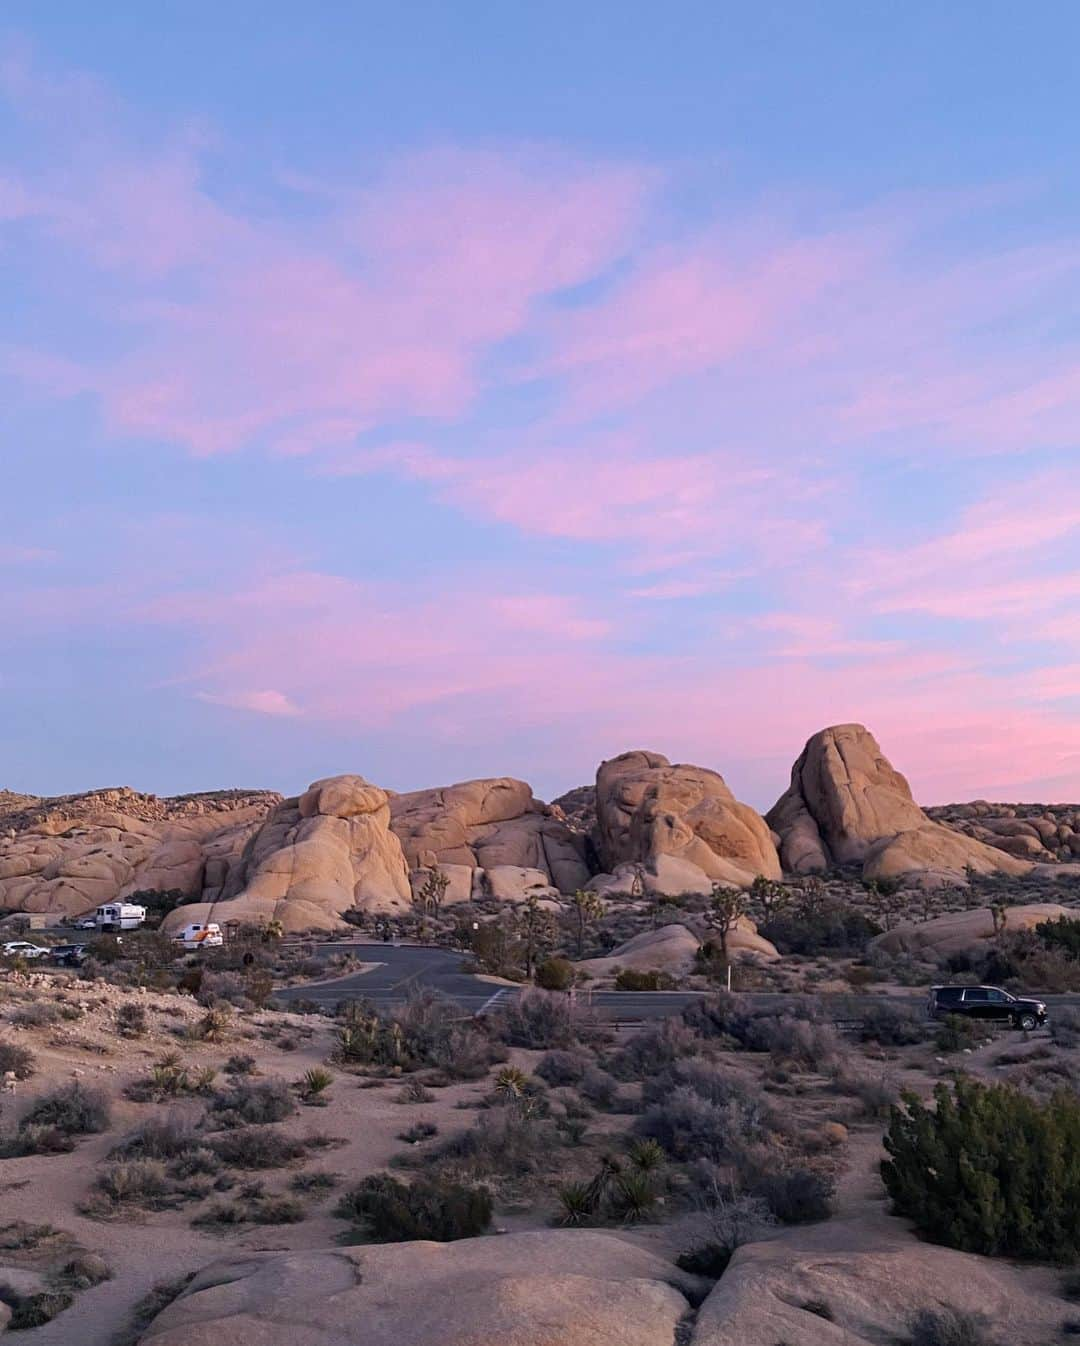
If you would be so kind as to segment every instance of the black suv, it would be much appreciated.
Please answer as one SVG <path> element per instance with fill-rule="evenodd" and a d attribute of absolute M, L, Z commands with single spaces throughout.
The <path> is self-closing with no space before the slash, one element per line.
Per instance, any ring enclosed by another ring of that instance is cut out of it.
<path fill-rule="evenodd" d="M 983 1021 L 1010 1023 L 1015 1027 L 1030 1031 L 1046 1022 L 1047 1008 L 1043 1002 L 1031 999 L 1020 999 L 997 987 L 981 986 L 933 986 L 929 993 L 928 1014 L 938 1020 L 951 1014 Z"/>

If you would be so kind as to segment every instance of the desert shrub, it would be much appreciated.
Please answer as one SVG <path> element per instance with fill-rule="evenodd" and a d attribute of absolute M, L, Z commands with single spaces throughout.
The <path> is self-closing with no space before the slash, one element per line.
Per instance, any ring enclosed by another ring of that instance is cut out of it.
<path fill-rule="evenodd" d="M 0 1300 L 11 1308 L 11 1316 L 8 1322 L 9 1330 L 25 1330 L 45 1325 L 75 1302 L 71 1291 L 60 1289 L 49 1289 L 26 1295 L 20 1293 L 7 1284 L 0 1284 Z"/>
<path fill-rule="evenodd" d="M 554 992 L 567 990 L 573 985 L 575 974 L 574 966 L 569 960 L 558 957 L 551 957 L 541 962 L 536 968 L 535 977 L 536 985 L 545 990 Z"/>
<path fill-rule="evenodd" d="M 301 1158 L 307 1147 L 302 1140 L 284 1135 L 265 1126 L 250 1126 L 224 1132 L 214 1136 L 210 1142 L 213 1152 L 225 1163 L 239 1168 L 257 1170 L 279 1167 Z"/>
<path fill-rule="evenodd" d="M 535 1074 L 551 1086 L 570 1086 L 580 1084 L 590 1061 L 589 1057 L 579 1052 L 560 1050 L 554 1050 L 545 1054 L 536 1065 Z"/>
<path fill-rule="evenodd" d="M 747 1144 L 761 1137 L 766 1121 L 766 1111 L 760 1097 L 751 1091 L 735 1088 L 722 1092 L 718 1079 L 714 1079 L 712 1090 L 702 1090 L 693 1082 L 671 1083 L 663 1095 L 657 1094 L 637 1123 L 636 1134 L 655 1140 L 673 1159 L 684 1160 L 702 1158 L 719 1163 L 729 1161 Z"/>
<path fill-rule="evenodd" d="M 24 1028 L 51 1026 L 59 1022 L 63 1016 L 62 1008 L 57 1002 L 40 1000 L 16 1007 L 8 1015 L 9 1022 L 14 1026 Z"/>
<path fill-rule="evenodd" d="M 263 1125 L 281 1121 L 293 1115 L 296 1110 L 295 1100 L 284 1079 L 275 1077 L 253 1082 L 238 1082 L 215 1095 L 210 1104 L 211 1111 L 215 1114 L 218 1125 L 225 1127 L 237 1127 L 245 1125 Z"/>
<path fill-rule="evenodd" d="M 1040 923 L 1034 927 L 1034 933 L 1047 947 L 1058 950 L 1074 961 L 1080 958 L 1080 918 L 1062 916 L 1056 919 Z"/>
<path fill-rule="evenodd" d="M 684 1057 L 692 1056 L 701 1051 L 702 1042 L 695 1032 L 678 1018 L 667 1018 L 655 1026 L 647 1028 L 632 1036 L 611 1059 L 612 1070 L 620 1079 L 631 1080 L 650 1076 Z"/>
<path fill-rule="evenodd" d="M 534 1116 L 517 1106 L 491 1108 L 480 1114 L 471 1128 L 446 1140 L 431 1157 L 436 1164 L 479 1181 L 487 1179 L 519 1181 L 537 1173 L 551 1163 L 551 1151 L 558 1137 L 550 1123 Z"/>
<path fill-rule="evenodd" d="M 192 1220 L 193 1226 L 211 1229 L 247 1224 L 268 1225 L 290 1224 L 302 1222 L 305 1217 L 305 1208 L 297 1198 L 285 1195 L 259 1195 L 241 1201 L 230 1203 L 214 1202 Z"/>
<path fill-rule="evenodd" d="M 0 1075 L 11 1073 L 19 1080 L 28 1079 L 36 1072 L 36 1058 L 32 1050 L 20 1044 L 8 1040 L 0 1039 Z"/>
<path fill-rule="evenodd" d="M 1066 1008 L 1056 1008 L 1048 1021 L 1051 1039 L 1055 1045 L 1064 1048 L 1072 1048 L 1080 1044 L 1080 1015 L 1077 1011 Z"/>
<path fill-rule="evenodd" d="M 925 1041 L 927 1034 L 925 1021 L 909 1008 L 878 1001 L 864 1011 L 858 1033 L 859 1040 L 865 1042 L 874 1041 L 884 1046 L 898 1046 L 911 1045 Z"/>
<path fill-rule="evenodd" d="M 190 1030 L 192 1038 L 216 1044 L 226 1039 L 231 1027 L 232 1017 L 228 1008 L 222 1004 L 214 1004 L 207 1012 Z"/>
<path fill-rule="evenodd" d="M 236 1076 L 247 1076 L 256 1073 L 256 1058 L 249 1054 L 235 1054 L 228 1058 L 223 1068 L 225 1074 Z"/>
<path fill-rule="evenodd" d="M 452 1183 L 420 1180 L 408 1185 L 386 1174 L 371 1176 L 343 1197 L 336 1210 L 339 1215 L 361 1226 L 368 1237 L 377 1242 L 395 1242 L 413 1240 L 431 1240 L 443 1242 L 480 1235 L 488 1229 L 492 1215 L 492 1199 L 484 1189 Z"/>
<path fill-rule="evenodd" d="M 886 1074 L 878 1076 L 839 1076 L 835 1083 L 838 1090 L 851 1095 L 858 1101 L 863 1117 L 874 1120 L 883 1120 L 888 1117 L 890 1108 L 895 1104 L 898 1096 L 898 1089 L 894 1080 Z"/>
<path fill-rule="evenodd" d="M 94 1180 L 86 1208 L 89 1213 L 100 1213 L 103 1208 L 114 1208 L 126 1204 L 154 1207 L 166 1203 L 172 1193 L 172 1186 L 164 1164 L 158 1159 L 132 1159 L 113 1162 L 106 1165 Z"/>
<path fill-rule="evenodd" d="M 1062 1089 L 1045 1104 L 1007 1085 L 982 1085 L 971 1079 L 959 1079 L 952 1090 L 941 1084 L 934 1091 L 934 1108 L 927 1108 L 914 1094 L 905 1094 L 900 1107 L 894 1108 L 884 1142 L 888 1157 L 882 1164 L 882 1175 L 896 1212 L 910 1218 L 927 1238 L 962 1250 L 986 1254 L 1069 1261 L 1080 1252 L 1080 1168 L 1075 1161 L 1080 1141 L 1080 1097 Z"/>
<path fill-rule="evenodd" d="M 755 1021 L 756 1028 L 751 1037 L 755 1050 L 766 1050 L 777 1061 L 811 1070 L 823 1070 L 832 1066 L 843 1053 L 843 1046 L 835 1029 L 829 1024 L 798 1019 L 789 1015 L 763 1016 Z"/>
<path fill-rule="evenodd" d="M 675 979 L 669 974 L 659 970 L 642 971 L 631 969 L 621 969 L 615 977 L 616 990 L 633 992 L 647 992 L 669 990 L 675 986 Z"/>
<path fill-rule="evenodd" d="M 730 1037 L 729 1024 L 740 1015 L 735 996 L 724 991 L 712 996 L 695 998 L 683 1011 L 681 1017 L 683 1023 L 700 1038 L 709 1039 Z"/>
<path fill-rule="evenodd" d="M 196 1147 L 199 1142 L 194 1125 L 185 1117 L 177 1112 L 161 1117 L 149 1118 L 143 1122 L 112 1151 L 110 1158 L 141 1158 L 163 1160 L 170 1160 Z"/>
<path fill-rule="evenodd" d="M 823 953 L 857 953 L 863 950 L 871 938 L 881 933 L 881 927 L 855 908 L 840 904 L 829 904 L 816 911 L 786 910 L 776 913 L 759 925 L 759 934 L 773 943 L 782 954 L 813 955 Z"/>
<path fill-rule="evenodd" d="M 122 1037 L 140 1037 L 147 1031 L 148 1024 L 146 1007 L 134 1001 L 127 1001 L 118 1007 L 115 1018 L 117 1029 Z"/>
<path fill-rule="evenodd" d="M 337 1058 L 343 1063 L 410 1070 L 428 1067 L 439 1069 L 452 1079 L 481 1079 L 493 1063 L 504 1056 L 502 1049 L 492 1041 L 481 1025 L 454 1021 L 460 1014 L 452 1002 L 434 992 L 426 992 L 413 998 L 405 1005 L 384 1016 L 365 1002 L 347 1002 L 340 1007 L 342 1024 L 338 1031 Z"/>
<path fill-rule="evenodd" d="M 527 989 L 512 1001 L 505 1002 L 490 1019 L 492 1030 L 497 1037 L 509 1046 L 536 1049 L 569 1048 L 583 1041 L 593 1041 L 600 1036 L 599 1027 L 590 1013 L 567 997 L 537 989 Z"/>
<path fill-rule="evenodd" d="M 580 1095 L 589 1103 L 602 1110 L 608 1110 L 614 1107 L 618 1098 L 618 1082 L 607 1072 L 597 1066 L 590 1066 L 586 1068 L 579 1087 Z"/>
<path fill-rule="evenodd" d="M 195 1094 L 206 1094 L 211 1091 L 216 1072 L 211 1068 L 192 1073 L 183 1066 L 179 1052 L 169 1052 L 164 1054 L 154 1063 L 148 1075 L 132 1081 L 125 1089 L 126 1096 L 136 1102 L 158 1101 Z"/>
<path fill-rule="evenodd" d="M 107 1262 L 98 1254 L 82 1251 L 76 1253 L 60 1268 L 57 1278 L 64 1285 L 76 1290 L 88 1289 L 112 1278 L 113 1273 Z"/>
<path fill-rule="evenodd" d="M 830 1177 L 813 1169 L 798 1166 L 761 1173 L 750 1181 L 751 1192 L 763 1200 L 774 1217 L 783 1224 L 803 1224 L 825 1220 L 831 1215 L 834 1184 Z"/>
<path fill-rule="evenodd" d="M 294 1191 L 301 1194 L 315 1194 L 328 1192 L 338 1185 L 341 1177 L 335 1173 L 317 1171 L 296 1173 L 290 1180 L 289 1187 Z"/>
<path fill-rule="evenodd" d="M 406 1143 L 415 1144 L 431 1138 L 438 1134 L 438 1126 L 434 1123 L 426 1121 L 420 1121 L 398 1134 L 397 1138 Z"/>
<path fill-rule="evenodd" d="M 65 1086 L 36 1100 L 21 1120 L 21 1128 L 38 1127 L 52 1128 L 67 1136 L 95 1134 L 105 1131 L 110 1123 L 110 1107 L 107 1095 L 101 1090 L 77 1082 Z"/>
<path fill-rule="evenodd" d="M 707 1185 L 700 1202 L 700 1211 L 697 1222 L 701 1230 L 700 1238 L 676 1259 L 677 1265 L 684 1271 L 717 1279 L 722 1275 L 735 1251 L 745 1243 L 756 1241 L 777 1222 L 762 1197 L 736 1192 L 729 1186 L 713 1181 Z"/>
<path fill-rule="evenodd" d="M 412 1079 L 407 1081 L 398 1092 L 395 1102 L 408 1105 L 428 1103 L 434 1101 L 435 1095 L 418 1079 Z"/>
<path fill-rule="evenodd" d="M 979 1046 L 986 1039 L 988 1032 L 986 1025 L 957 1015 L 948 1015 L 942 1020 L 935 1033 L 934 1044 L 938 1051 L 944 1053 L 952 1053 Z"/>
<path fill-rule="evenodd" d="M 141 1341 L 145 1331 L 159 1314 L 180 1296 L 193 1279 L 196 1273 L 191 1272 L 179 1278 L 156 1284 L 132 1309 L 130 1320 L 122 1331 L 114 1337 L 112 1346 L 136 1346 Z"/>
<path fill-rule="evenodd" d="M 991 1346 L 983 1320 L 977 1316 L 955 1309 L 922 1309 L 911 1320 L 910 1346 Z"/>

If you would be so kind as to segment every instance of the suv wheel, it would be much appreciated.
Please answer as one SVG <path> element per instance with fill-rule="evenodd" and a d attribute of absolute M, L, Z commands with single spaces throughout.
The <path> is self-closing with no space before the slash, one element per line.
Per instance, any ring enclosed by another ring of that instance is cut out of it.
<path fill-rule="evenodd" d="M 1037 1026 L 1037 1018 L 1032 1012 L 1024 1012 L 1017 1017 L 1016 1023 L 1019 1028 L 1025 1031 L 1033 1031 Z"/>

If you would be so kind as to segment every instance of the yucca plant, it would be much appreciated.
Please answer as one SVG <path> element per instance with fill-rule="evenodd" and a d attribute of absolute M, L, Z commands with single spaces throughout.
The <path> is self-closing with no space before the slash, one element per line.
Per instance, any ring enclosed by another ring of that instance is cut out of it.
<path fill-rule="evenodd" d="M 225 1038 L 231 1023 L 230 1015 L 226 1010 L 219 1007 L 210 1008 L 198 1025 L 196 1031 L 198 1036 L 208 1042 L 220 1042 Z"/>
<path fill-rule="evenodd" d="M 595 1214 L 595 1208 L 590 1191 L 590 1185 L 582 1182 L 572 1182 L 558 1189 L 558 1195 L 560 1206 L 559 1223 L 565 1226 L 573 1226 L 585 1224 Z"/>
<path fill-rule="evenodd" d="M 658 1142 L 652 1139 L 642 1139 L 635 1142 L 629 1150 L 629 1157 L 631 1165 L 637 1170 L 643 1173 L 653 1172 L 662 1166 L 665 1160 L 664 1150 Z"/>
<path fill-rule="evenodd" d="M 529 1077 L 524 1071 L 515 1066 L 505 1066 L 497 1072 L 494 1081 L 494 1091 L 502 1097 L 513 1099 L 520 1099 L 526 1092 L 529 1082 Z"/>
<path fill-rule="evenodd" d="M 629 1224 L 646 1219 L 652 1214 L 658 1199 L 657 1192 L 649 1174 L 638 1170 L 630 1170 L 616 1176 L 611 1197 L 612 1212 Z"/>
<path fill-rule="evenodd" d="M 322 1096 L 334 1081 L 334 1076 L 328 1071 L 320 1067 L 313 1067 L 305 1072 L 297 1086 L 299 1092 L 302 1099 L 306 1104 L 324 1106 L 327 1100 Z"/>

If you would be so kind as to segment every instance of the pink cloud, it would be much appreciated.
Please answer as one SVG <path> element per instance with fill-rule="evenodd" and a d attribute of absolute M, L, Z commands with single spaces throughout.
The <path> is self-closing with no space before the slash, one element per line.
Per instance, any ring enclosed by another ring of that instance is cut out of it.
<path fill-rule="evenodd" d="M 283 692 L 272 690 L 253 690 L 216 695 L 205 692 L 197 693 L 198 699 L 213 704 L 270 716 L 296 716 L 302 712 Z"/>

